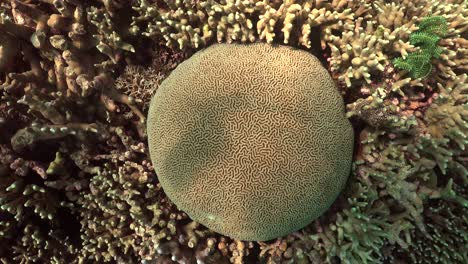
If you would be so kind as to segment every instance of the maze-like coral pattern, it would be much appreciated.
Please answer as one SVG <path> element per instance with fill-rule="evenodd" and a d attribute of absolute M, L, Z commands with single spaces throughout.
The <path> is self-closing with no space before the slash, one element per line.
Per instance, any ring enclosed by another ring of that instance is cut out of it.
<path fill-rule="evenodd" d="M 283 46 L 271 46 L 266 44 L 232 45 L 221 44 L 212 46 L 179 65 L 163 83 L 152 101 L 149 113 L 148 132 L 151 156 L 161 184 L 172 201 L 194 219 L 220 233 L 244 240 L 266 240 L 287 234 L 304 226 L 328 208 L 345 184 L 350 169 L 353 143 L 353 131 L 349 121 L 345 118 L 343 101 L 326 69 L 322 67 L 318 59 L 306 52 Z"/>

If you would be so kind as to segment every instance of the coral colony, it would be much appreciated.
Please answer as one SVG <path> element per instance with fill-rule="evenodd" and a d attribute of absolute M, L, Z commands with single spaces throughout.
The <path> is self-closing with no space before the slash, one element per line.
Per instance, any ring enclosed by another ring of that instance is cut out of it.
<path fill-rule="evenodd" d="M 334 201 L 345 184 L 350 171 L 353 151 L 353 129 L 344 112 L 343 100 L 330 76 L 319 60 L 309 53 L 283 46 L 258 43 L 254 44 L 217 44 L 197 53 L 179 65 L 161 85 L 152 100 L 148 116 L 148 146 L 158 179 L 169 198 L 192 219 L 215 231 L 233 238 L 244 240 L 268 240 L 286 235 L 303 227 L 322 214 Z"/>
<path fill-rule="evenodd" d="M 468 2 L 463 0 L 306 0 L 264 1 L 240 0 L 92 0 L 1 0 L 0 5 L 0 263 L 143 263 L 147 264 L 236 263 L 448 263 L 468 263 L 468 40 Z"/>

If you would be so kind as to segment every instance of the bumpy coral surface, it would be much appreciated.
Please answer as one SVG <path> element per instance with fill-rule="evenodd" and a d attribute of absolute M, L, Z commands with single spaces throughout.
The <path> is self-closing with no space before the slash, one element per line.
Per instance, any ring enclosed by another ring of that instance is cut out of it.
<path fill-rule="evenodd" d="M 151 103 L 147 128 L 151 157 L 163 188 L 170 199 L 193 219 L 214 230 L 234 238 L 245 240 L 267 240 L 285 235 L 306 225 L 326 210 L 335 199 L 347 180 L 350 170 L 353 146 L 353 129 L 344 114 L 343 101 L 326 69 L 322 67 L 318 59 L 306 52 L 288 47 L 263 44 L 237 45 L 217 44 L 197 53 L 177 67 L 161 85 Z"/>

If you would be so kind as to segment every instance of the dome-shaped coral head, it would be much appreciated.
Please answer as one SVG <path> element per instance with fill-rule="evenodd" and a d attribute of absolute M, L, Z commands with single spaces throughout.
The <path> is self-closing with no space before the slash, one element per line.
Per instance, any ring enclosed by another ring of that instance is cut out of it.
<path fill-rule="evenodd" d="M 332 204 L 347 181 L 351 165 L 353 144 L 353 128 L 345 116 L 343 101 L 327 70 L 322 66 L 317 58 L 307 52 L 284 46 L 272 46 L 268 44 L 217 44 L 199 52 L 179 65 L 161 85 L 151 102 L 147 127 L 151 158 L 162 186 L 168 197 L 194 220 L 221 234 L 240 240 L 269 240 L 300 229 L 322 214 Z"/>

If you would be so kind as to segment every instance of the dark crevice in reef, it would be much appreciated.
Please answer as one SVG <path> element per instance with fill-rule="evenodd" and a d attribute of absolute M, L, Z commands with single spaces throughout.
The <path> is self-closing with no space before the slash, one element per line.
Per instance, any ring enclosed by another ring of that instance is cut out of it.
<path fill-rule="evenodd" d="M 59 148 L 59 144 L 60 143 L 49 140 L 50 141 L 44 141 L 35 143 L 32 147 L 32 149 L 27 148 L 23 149 L 20 153 L 22 158 L 26 160 L 32 160 L 36 161 L 49 163 L 54 160 L 55 156 L 55 154 Z"/>
<path fill-rule="evenodd" d="M 70 209 L 66 208 L 59 208 L 56 213 L 56 216 L 60 223 L 63 223 L 64 237 L 68 237 L 72 245 L 79 246 L 83 243 L 82 242 L 80 234 L 81 229 L 80 216 L 75 214 Z"/>
<path fill-rule="evenodd" d="M 330 47 L 329 49 L 328 45 L 325 50 L 322 49 L 321 42 L 321 37 L 322 28 L 320 27 L 313 27 L 311 31 L 309 39 L 311 42 L 311 47 L 309 51 L 320 60 L 321 64 L 326 68 L 328 68 L 328 62 L 326 61 L 326 57 L 324 57 L 325 54 L 329 54 Z"/>
<path fill-rule="evenodd" d="M 250 249 L 250 253 L 249 255 L 245 257 L 244 261 L 246 262 L 244 263 L 262 263 L 260 258 L 259 257 L 260 252 L 260 248 L 258 243 L 254 243 L 254 244 L 253 248 Z"/>
<path fill-rule="evenodd" d="M 26 127 L 30 122 L 22 113 L 27 111 L 28 106 L 24 105 L 18 105 L 20 104 L 15 105 L 15 109 L 5 103 L 0 105 L 0 144 L 10 144 L 10 140 L 13 135 L 20 129 Z M 0 93 L 0 97 L 2 96 Z"/>
<path fill-rule="evenodd" d="M 154 51 L 154 43 L 148 38 L 139 38 L 135 40 L 138 44 L 137 45 L 139 48 L 139 52 L 131 54 L 133 56 L 126 56 L 125 59 L 125 64 L 130 65 L 141 65 L 145 67 L 149 67 L 152 63 L 154 59 L 155 59 L 153 55 Z M 121 68 L 120 67 L 118 72 L 116 72 L 116 76 L 120 76 L 123 72 L 125 70 L 125 66 Z"/>

